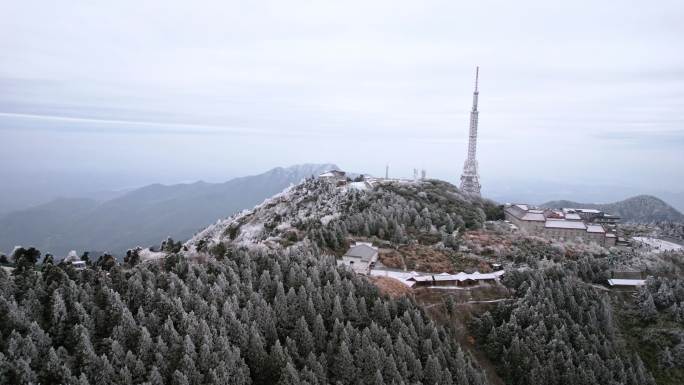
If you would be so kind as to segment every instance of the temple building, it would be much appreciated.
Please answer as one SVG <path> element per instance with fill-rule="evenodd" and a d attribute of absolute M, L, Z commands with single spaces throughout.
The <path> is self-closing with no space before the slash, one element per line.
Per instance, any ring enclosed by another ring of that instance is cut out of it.
<path fill-rule="evenodd" d="M 616 217 L 600 212 L 593 213 L 589 216 L 583 216 L 579 209 L 538 209 L 525 204 L 506 205 L 504 210 L 505 218 L 519 229 L 529 234 L 542 236 L 561 241 L 573 241 L 577 240 L 590 243 L 596 243 L 602 246 L 615 246 L 617 240 L 614 223 L 608 224 L 601 220 L 607 215 L 612 221 Z"/>

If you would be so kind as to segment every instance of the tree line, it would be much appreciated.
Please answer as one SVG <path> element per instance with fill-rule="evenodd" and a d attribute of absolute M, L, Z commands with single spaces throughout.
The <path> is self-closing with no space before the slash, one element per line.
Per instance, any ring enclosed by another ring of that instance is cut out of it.
<path fill-rule="evenodd" d="M 350 272 L 336 267 L 333 259 L 321 256 L 315 245 L 307 244 L 287 252 L 269 253 L 239 249 L 227 251 L 224 259 L 192 264 L 182 254 L 172 253 L 159 264 L 141 263 L 131 267 L 115 265 L 107 270 L 97 264 L 78 272 L 68 264 L 54 265 L 47 262 L 38 273 L 33 259 L 16 267 L 12 273 L 0 269 L 0 383 L 25 384 L 165 384 L 187 385 L 215 384 L 483 384 L 487 381 L 447 330 L 437 326 L 409 299 L 392 300 L 381 295 L 374 286 Z"/>
<path fill-rule="evenodd" d="M 525 271 L 514 271 L 507 274 L 504 282 L 515 292 L 515 300 L 499 305 L 493 310 L 475 318 L 471 326 L 478 343 L 490 358 L 497 364 L 498 372 L 507 384 L 569 385 L 574 384 L 654 384 L 654 379 L 636 352 L 629 352 L 618 342 L 611 305 L 608 298 L 580 280 L 569 271 L 559 266 L 547 270 Z"/>

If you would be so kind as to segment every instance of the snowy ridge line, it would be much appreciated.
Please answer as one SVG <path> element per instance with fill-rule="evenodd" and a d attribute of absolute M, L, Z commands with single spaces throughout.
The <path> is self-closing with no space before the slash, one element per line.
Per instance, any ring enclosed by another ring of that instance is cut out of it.
<path fill-rule="evenodd" d="M 220 243 L 230 243 L 235 246 L 254 249 L 258 244 L 270 249 L 283 247 L 282 235 L 293 229 L 293 223 L 300 221 L 320 221 L 323 226 L 340 217 L 341 204 L 348 191 L 343 188 L 334 186 L 328 183 L 316 181 L 309 182 L 304 178 L 299 184 L 292 184 L 279 193 L 267 199 L 250 209 L 242 211 L 224 219 L 219 220 L 198 233 L 184 244 L 191 256 L 197 254 L 197 244 L 202 241 L 207 242 L 207 246 L 216 245 Z M 227 232 L 235 228 L 235 232 L 231 233 L 229 238 Z M 275 228 L 271 227 L 275 223 Z"/>
<path fill-rule="evenodd" d="M 276 203 L 276 201 L 284 197 L 297 186 L 299 186 L 294 184 L 287 187 L 282 191 L 271 197 L 266 199 L 261 203 L 255 206 L 251 209 L 245 209 L 226 218 L 217 220 L 217 222 L 207 227 L 188 240 L 185 244 L 189 249 L 193 249 L 197 241 L 201 239 L 211 238 L 212 241 L 216 242 L 220 241 L 220 236 L 222 232 L 232 224 L 246 217 L 255 213 L 266 205 Z"/>
<path fill-rule="evenodd" d="M 139 249 L 138 254 L 140 258 L 143 262 L 159 260 L 164 258 L 167 254 L 165 252 L 161 251 L 156 252 L 149 249 L 149 248 Z"/>

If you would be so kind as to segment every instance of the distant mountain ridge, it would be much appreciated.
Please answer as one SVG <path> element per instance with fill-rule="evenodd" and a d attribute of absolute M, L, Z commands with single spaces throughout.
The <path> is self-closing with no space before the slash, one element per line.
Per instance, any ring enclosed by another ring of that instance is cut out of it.
<path fill-rule="evenodd" d="M 563 207 L 576 208 L 584 208 L 597 209 L 612 214 L 620 216 L 624 222 L 640 222 L 644 223 L 661 221 L 684 222 L 684 215 L 673 207 L 662 200 L 656 197 L 648 195 L 640 195 L 617 202 L 602 204 L 581 203 L 564 200 L 546 202 L 540 207 L 551 208 L 559 208 Z"/>
<path fill-rule="evenodd" d="M 62 198 L 31 208 L 12 212 L 0 217 L 0 251 L 7 253 L 16 245 L 34 246 L 45 252 L 50 252 L 58 256 L 65 255 L 70 250 L 104 250 L 119 254 L 132 247 L 156 245 L 168 235 L 178 240 L 185 240 L 201 229 L 225 216 L 253 206 L 301 180 L 331 169 L 339 169 L 335 164 L 303 164 L 285 168 L 278 167 L 258 175 L 235 178 L 223 183 L 198 182 L 187 184 L 166 185 L 154 184 L 130 191 L 113 199 L 102 202 L 86 198 Z"/>
<path fill-rule="evenodd" d="M 565 181 L 561 182 L 543 179 L 516 179 L 496 178 L 483 185 L 483 195 L 489 198 L 502 203 L 511 203 L 522 202 L 537 205 L 562 197 L 573 202 L 617 202 L 637 195 L 650 195 L 661 199 L 684 214 L 684 191 L 673 191 L 663 190 L 656 186 L 643 187 L 615 184 L 604 184 L 598 183 Z"/>

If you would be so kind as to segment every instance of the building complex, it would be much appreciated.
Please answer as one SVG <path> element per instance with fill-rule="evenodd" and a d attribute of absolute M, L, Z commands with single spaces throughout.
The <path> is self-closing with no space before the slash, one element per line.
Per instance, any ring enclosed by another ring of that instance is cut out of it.
<path fill-rule="evenodd" d="M 506 219 L 522 231 L 532 234 L 563 241 L 578 240 L 585 242 L 593 242 L 603 246 L 614 246 L 617 240 L 616 227 L 619 218 L 596 210 L 564 208 L 560 209 L 540 209 L 524 204 L 506 205 L 504 210 Z"/>

